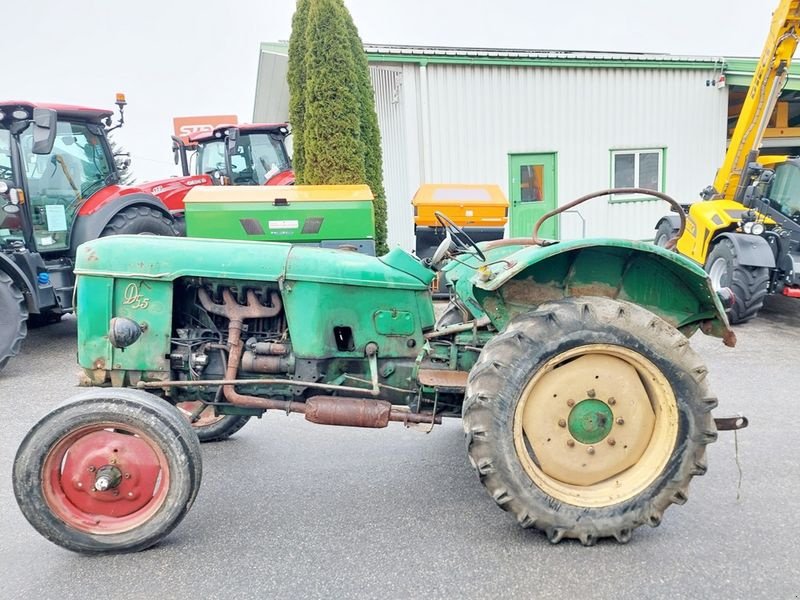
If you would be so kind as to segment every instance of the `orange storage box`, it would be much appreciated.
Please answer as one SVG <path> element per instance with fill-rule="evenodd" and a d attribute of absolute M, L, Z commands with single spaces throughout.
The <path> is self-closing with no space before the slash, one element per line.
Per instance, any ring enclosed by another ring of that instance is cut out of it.
<path fill-rule="evenodd" d="M 462 227 L 503 228 L 507 221 L 509 202 L 498 185 L 492 184 L 423 184 L 416 193 L 412 201 L 414 208 L 414 226 L 435 227 L 440 226 L 434 215 L 436 211 L 442 212 L 458 225 Z"/>

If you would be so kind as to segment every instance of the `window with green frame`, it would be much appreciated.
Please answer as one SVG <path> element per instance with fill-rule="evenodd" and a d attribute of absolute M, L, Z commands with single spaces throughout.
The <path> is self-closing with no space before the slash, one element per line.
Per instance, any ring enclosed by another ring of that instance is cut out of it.
<path fill-rule="evenodd" d="M 611 187 L 615 188 L 630 187 L 635 187 L 659 191 L 663 191 L 664 183 L 664 160 L 665 148 L 650 148 L 646 149 L 629 149 L 611 150 Z M 638 196 L 633 196 L 617 194 L 614 199 L 621 200 L 639 198 Z"/>

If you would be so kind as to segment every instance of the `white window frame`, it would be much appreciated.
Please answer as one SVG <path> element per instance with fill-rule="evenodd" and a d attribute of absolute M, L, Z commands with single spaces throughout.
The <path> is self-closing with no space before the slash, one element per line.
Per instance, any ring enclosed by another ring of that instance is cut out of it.
<path fill-rule="evenodd" d="M 639 173 L 640 155 L 655 153 L 658 155 L 658 170 L 657 187 L 655 191 L 663 192 L 665 185 L 664 167 L 665 147 L 654 147 L 650 148 L 624 148 L 611 150 L 610 169 L 611 188 L 618 187 L 615 180 L 615 161 L 617 156 L 622 155 L 634 155 L 634 185 L 631 187 L 640 187 L 639 182 Z M 612 199 L 621 201 L 630 200 L 656 200 L 655 198 L 632 194 L 615 194 Z"/>

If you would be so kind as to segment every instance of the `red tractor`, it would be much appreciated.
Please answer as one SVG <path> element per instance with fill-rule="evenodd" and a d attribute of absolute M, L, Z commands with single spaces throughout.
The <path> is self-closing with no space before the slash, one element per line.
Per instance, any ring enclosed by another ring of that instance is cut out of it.
<path fill-rule="evenodd" d="M 120 120 L 112 125 L 113 111 L 78 106 L 12 101 L 0 101 L 0 369 L 17 353 L 26 334 L 28 319 L 44 323 L 57 320 L 64 314 L 72 312 L 75 281 L 73 270 L 76 249 L 83 242 L 114 234 L 133 234 L 178 235 L 174 219 L 163 202 L 142 187 L 120 185 L 120 174 L 106 134 L 123 124 L 124 95 L 117 95 Z"/>
<path fill-rule="evenodd" d="M 290 131 L 286 123 L 262 124 L 219 125 L 212 130 L 190 135 L 188 143 L 176 136 L 172 137 L 175 162 L 181 166 L 182 176 L 151 182 L 142 187 L 161 199 L 182 226 L 185 196 L 189 190 L 198 185 L 294 185 L 295 178 L 284 142 Z"/>

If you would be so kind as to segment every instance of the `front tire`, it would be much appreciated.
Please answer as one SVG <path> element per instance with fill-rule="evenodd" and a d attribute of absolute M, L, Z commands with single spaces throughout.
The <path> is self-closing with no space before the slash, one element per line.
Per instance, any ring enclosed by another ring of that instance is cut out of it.
<path fill-rule="evenodd" d="M 755 317 L 762 308 L 768 291 L 769 279 L 769 268 L 744 266 L 739 263 L 733 243 L 729 240 L 722 238 L 711 250 L 706 261 L 705 269 L 715 290 L 726 287 L 731 289 L 735 297 L 735 303 L 728 313 L 729 319 L 732 324 L 743 323 Z"/>
<path fill-rule="evenodd" d="M 23 294 L 7 273 L 0 271 L 0 371 L 4 368 L 10 359 L 19 353 L 22 342 L 27 334 L 27 323 L 28 313 Z"/>
<path fill-rule="evenodd" d="M 691 349 L 686 338 L 662 319 L 635 305 L 603 298 L 582 298 L 550 303 L 514 319 L 503 332 L 488 343 L 470 374 L 463 411 L 463 422 L 470 461 L 497 505 L 514 515 L 521 526 L 539 528 L 553 544 L 564 538 L 577 538 L 586 546 L 608 536 L 627 543 L 634 529 L 643 524 L 658 526 L 666 507 L 687 501 L 689 480 L 705 472 L 706 445 L 717 438 L 710 411 L 717 404 L 705 385 L 706 368 Z"/>
<path fill-rule="evenodd" d="M 81 553 L 114 553 L 139 551 L 156 544 L 183 520 L 194 501 L 203 475 L 199 443 L 189 425 L 176 410 L 150 394 L 137 390 L 108 388 L 90 390 L 72 398 L 41 419 L 29 432 L 18 449 L 13 468 L 13 483 L 16 500 L 26 519 L 41 535 L 64 548 Z"/>
<path fill-rule="evenodd" d="M 174 220 L 154 208 L 147 206 L 133 206 L 124 209 L 114 216 L 101 233 L 100 237 L 125 234 L 142 235 L 179 236 Z"/>

